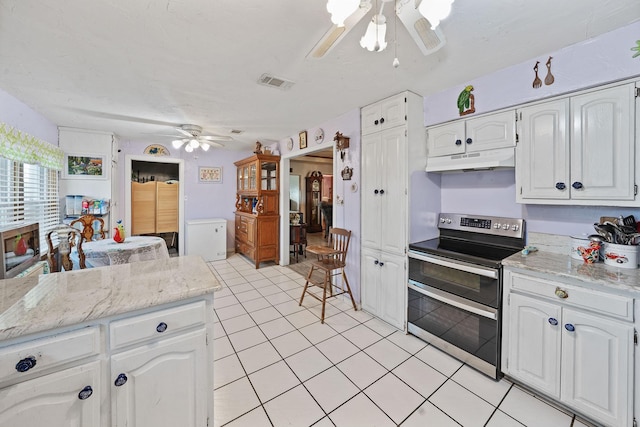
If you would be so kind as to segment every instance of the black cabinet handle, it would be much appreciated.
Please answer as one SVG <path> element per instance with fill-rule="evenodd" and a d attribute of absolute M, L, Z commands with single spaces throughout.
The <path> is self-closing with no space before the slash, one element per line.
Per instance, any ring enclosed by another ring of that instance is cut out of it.
<path fill-rule="evenodd" d="M 379 263 L 378 259 L 377 261 L 376 259 L 374 262 L 375 265 L 378 265 Z"/>
<path fill-rule="evenodd" d="M 374 190 L 374 194 L 377 194 L 375 195 L 379 194 L 379 190 L 377 189 L 376 189 Z"/>
<path fill-rule="evenodd" d="M 86 386 L 79 392 L 78 397 L 81 400 L 85 400 L 90 397 L 93 393 L 93 390 L 91 386 Z"/>
<path fill-rule="evenodd" d="M 462 143 L 463 142 L 459 139 L 458 139 L 455 141 L 455 145 L 460 146 Z"/>
<path fill-rule="evenodd" d="M 385 119 L 383 118 L 380 119 L 380 124 L 383 124 L 385 121 Z"/>
<path fill-rule="evenodd" d="M 378 119 L 377 121 L 376 119 L 374 122 L 375 125 L 378 125 L 379 123 Z"/>
<path fill-rule="evenodd" d="M 559 182 L 555 184 L 555 188 L 559 190 L 563 190 L 567 188 L 566 187 L 565 183 L 561 182 Z"/>
<path fill-rule="evenodd" d="M 575 329 L 574 325 L 573 325 L 569 323 L 564 325 L 565 329 L 570 332 L 574 332 L 575 330 Z"/>
<path fill-rule="evenodd" d="M 159 333 L 161 333 L 167 330 L 168 327 L 166 323 L 165 322 L 160 322 L 156 328 L 156 331 Z"/>
<path fill-rule="evenodd" d="M 28 356 L 17 363 L 15 367 L 16 371 L 21 373 L 26 372 L 35 366 L 36 366 L 36 360 L 34 356 Z"/>
<path fill-rule="evenodd" d="M 551 325 L 556 326 L 558 323 L 557 319 L 551 317 L 551 318 L 548 319 L 548 321 Z"/>
<path fill-rule="evenodd" d="M 384 262 L 379 262 L 379 266 L 382 267 L 384 264 Z"/>
<path fill-rule="evenodd" d="M 574 182 L 572 185 L 573 188 L 576 189 L 581 189 L 583 188 L 583 184 L 580 182 Z"/>
<path fill-rule="evenodd" d="M 473 142 L 471 138 L 467 138 L 466 141 L 467 144 L 471 144 Z"/>
<path fill-rule="evenodd" d="M 382 188 L 380 191 L 381 196 L 382 195 L 384 194 L 384 190 Z"/>
<path fill-rule="evenodd" d="M 120 373 L 114 382 L 114 385 L 118 387 L 122 386 L 123 385 L 127 382 L 128 378 L 127 377 L 124 373 Z"/>

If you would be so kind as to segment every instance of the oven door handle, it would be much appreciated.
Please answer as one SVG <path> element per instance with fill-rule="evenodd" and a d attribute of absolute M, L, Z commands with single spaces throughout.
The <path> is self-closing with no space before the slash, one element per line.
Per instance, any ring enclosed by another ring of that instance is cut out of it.
<path fill-rule="evenodd" d="M 439 258 L 426 256 L 413 252 L 409 252 L 409 257 L 415 259 L 439 265 L 445 267 L 487 277 L 494 279 L 498 279 L 498 274 L 497 270 L 491 269 L 486 269 L 462 262 L 458 261 L 454 262 Z"/>
<path fill-rule="evenodd" d="M 487 307 L 448 293 L 430 287 L 427 289 L 422 285 L 414 281 L 410 280 L 409 281 L 408 287 L 413 290 L 431 298 L 435 299 L 441 302 L 478 315 L 487 318 L 494 320 L 497 320 L 497 310 Z"/>

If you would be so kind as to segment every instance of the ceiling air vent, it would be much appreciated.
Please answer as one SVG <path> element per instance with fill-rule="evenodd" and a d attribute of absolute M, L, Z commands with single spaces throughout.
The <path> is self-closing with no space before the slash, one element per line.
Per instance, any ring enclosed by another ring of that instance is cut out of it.
<path fill-rule="evenodd" d="M 273 76 L 269 74 L 265 73 L 266 74 L 261 75 L 258 81 L 259 84 L 276 88 L 283 90 L 286 90 L 293 86 L 294 82 L 284 79 Z"/>
<path fill-rule="evenodd" d="M 238 135 L 244 132 L 241 130 L 236 129 L 232 129 L 230 132 L 231 134 Z"/>

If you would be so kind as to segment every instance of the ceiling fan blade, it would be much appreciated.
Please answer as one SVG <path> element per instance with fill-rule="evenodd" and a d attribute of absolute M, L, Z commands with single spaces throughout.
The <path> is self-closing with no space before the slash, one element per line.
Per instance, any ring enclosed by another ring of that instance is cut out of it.
<path fill-rule="evenodd" d="M 229 136 L 215 135 L 202 135 L 197 138 L 199 139 L 209 141 L 229 141 L 233 139 L 233 138 Z"/>
<path fill-rule="evenodd" d="M 431 24 L 418 10 L 412 0 L 404 0 L 397 3 L 396 12 L 398 17 L 409 33 L 421 51 L 425 56 L 436 52 L 447 42 L 439 26 L 434 30 L 431 29 Z"/>
<path fill-rule="evenodd" d="M 371 8 L 371 2 L 366 3 L 362 2 L 359 8 L 350 16 L 345 20 L 344 27 L 339 27 L 335 24 L 327 31 L 306 56 L 307 59 L 319 59 L 323 57 L 328 53 L 345 37 L 367 13 Z"/>
<path fill-rule="evenodd" d="M 188 137 L 192 138 L 195 136 L 190 132 L 185 130 L 179 127 L 174 128 L 180 133 Z"/>
<path fill-rule="evenodd" d="M 207 144 L 211 146 L 223 148 L 221 147 L 225 147 L 223 146 L 225 145 L 219 142 L 208 140 L 204 140 L 206 141 L 201 141 L 201 144 Z"/>
<path fill-rule="evenodd" d="M 69 107 L 59 107 L 73 112 L 84 115 L 97 118 L 104 119 L 122 121 L 161 126 L 167 126 L 174 127 L 177 125 L 174 123 L 157 120 L 143 118 L 111 113 L 77 108 Z"/>

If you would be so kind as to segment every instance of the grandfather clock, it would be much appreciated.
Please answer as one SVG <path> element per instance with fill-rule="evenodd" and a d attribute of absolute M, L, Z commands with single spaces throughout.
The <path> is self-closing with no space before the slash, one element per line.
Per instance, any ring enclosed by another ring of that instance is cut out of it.
<path fill-rule="evenodd" d="M 321 216 L 320 205 L 322 198 L 322 175 L 319 171 L 311 172 L 311 176 L 306 178 L 306 212 L 307 232 L 318 232 L 322 231 L 322 220 Z"/>

